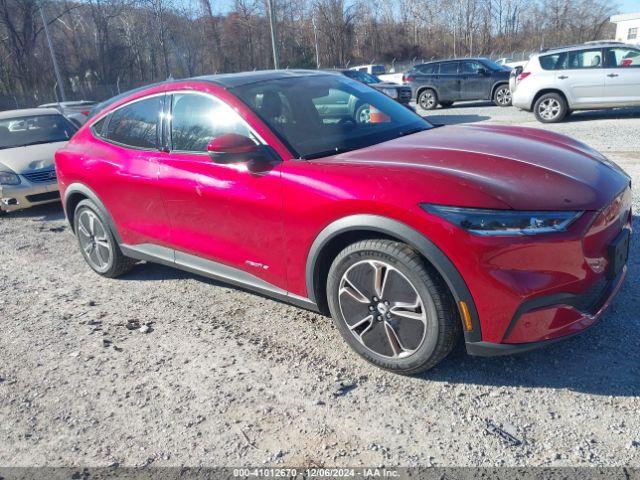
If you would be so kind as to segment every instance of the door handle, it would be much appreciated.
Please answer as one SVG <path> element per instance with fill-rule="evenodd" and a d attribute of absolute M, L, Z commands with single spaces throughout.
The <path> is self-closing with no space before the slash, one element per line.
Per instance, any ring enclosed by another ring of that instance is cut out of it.
<path fill-rule="evenodd" d="M 620 75 L 613 73 L 609 73 L 611 74 L 607 74 L 607 77 L 612 78 L 617 77 Z"/>
<path fill-rule="evenodd" d="M 565 79 L 569 78 L 568 76 L 564 75 L 560 75 L 556 78 L 561 79 Z"/>

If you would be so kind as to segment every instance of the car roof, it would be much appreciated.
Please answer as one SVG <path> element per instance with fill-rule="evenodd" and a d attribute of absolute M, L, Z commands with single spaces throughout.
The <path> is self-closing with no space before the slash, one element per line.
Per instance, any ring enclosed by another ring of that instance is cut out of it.
<path fill-rule="evenodd" d="M 34 116 L 43 115 L 60 115 L 60 112 L 58 110 L 51 108 L 31 108 L 29 109 L 25 109 L 9 110 L 0 112 L 0 120 Z"/>
<path fill-rule="evenodd" d="M 213 82 L 225 88 L 234 88 L 240 86 L 266 81 L 293 78 L 298 78 L 327 75 L 331 73 L 324 71 L 296 69 L 288 70 L 266 70 L 224 74 L 208 75 L 192 78 L 188 80 L 201 80 Z"/>
<path fill-rule="evenodd" d="M 567 51 L 573 51 L 594 48 L 621 47 L 619 46 L 637 48 L 637 45 L 633 45 L 622 42 L 615 41 L 609 40 L 611 41 L 599 41 L 587 42 L 580 44 L 569 45 L 544 49 L 537 53 L 537 55 L 543 55 Z"/>
<path fill-rule="evenodd" d="M 490 60 L 486 57 L 465 57 L 461 58 L 454 58 L 434 60 L 418 64 L 416 64 L 413 66 L 428 65 L 442 63 L 458 61 L 462 61 L 466 60 L 475 61 Z"/>
<path fill-rule="evenodd" d="M 79 101 L 70 101 L 56 102 L 39 105 L 39 108 L 46 108 L 50 107 L 54 108 L 59 106 L 64 107 L 83 106 L 88 105 L 86 106 L 92 105 L 96 103 L 95 101 L 85 100 L 81 100 Z"/>

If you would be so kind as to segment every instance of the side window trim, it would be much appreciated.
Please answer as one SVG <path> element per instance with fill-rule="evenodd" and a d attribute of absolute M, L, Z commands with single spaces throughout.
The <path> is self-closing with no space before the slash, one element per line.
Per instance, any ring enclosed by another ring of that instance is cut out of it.
<path fill-rule="evenodd" d="M 91 132 L 99 137 L 99 139 L 107 143 L 134 150 L 143 151 L 159 151 L 161 146 L 160 131 L 163 123 L 162 114 L 160 117 L 156 126 L 156 144 L 155 148 L 147 148 L 130 145 L 115 141 L 104 136 L 104 133 L 108 131 L 108 128 L 114 113 L 119 110 L 141 101 L 147 100 L 159 96 L 163 96 L 163 105 L 161 109 L 161 114 L 164 110 L 164 106 L 166 101 L 166 92 L 157 93 L 135 99 L 129 102 L 122 104 L 106 113 L 94 121 L 90 128 Z M 107 118 L 99 134 L 95 131 L 94 126 L 101 121 L 105 116 Z"/>
<path fill-rule="evenodd" d="M 175 94 L 189 94 L 205 96 L 219 102 L 232 108 L 229 104 L 217 96 L 211 93 L 192 90 L 174 90 L 166 93 L 165 100 L 165 112 L 168 112 L 168 118 L 164 120 L 167 125 L 166 136 L 166 145 L 169 149 L 168 153 L 208 156 L 208 152 L 203 152 L 183 150 L 177 150 L 173 149 L 172 129 L 173 113 L 173 98 Z M 258 134 L 255 130 L 239 113 L 235 112 L 238 118 L 250 133 L 252 137 L 259 145 L 268 146 L 267 142 Z"/>

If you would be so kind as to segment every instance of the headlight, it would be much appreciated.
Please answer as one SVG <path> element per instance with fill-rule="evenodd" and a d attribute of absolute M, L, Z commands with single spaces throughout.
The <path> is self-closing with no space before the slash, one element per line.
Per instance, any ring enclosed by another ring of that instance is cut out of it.
<path fill-rule="evenodd" d="M 388 96 L 394 99 L 395 99 L 398 97 L 398 93 L 396 89 L 392 88 L 383 88 L 381 91 Z"/>
<path fill-rule="evenodd" d="M 12 172 L 6 171 L 0 171 L 0 185 L 16 185 L 20 184 L 20 180 L 19 176 Z"/>
<path fill-rule="evenodd" d="M 576 220 L 581 216 L 582 212 L 570 211 L 542 211 L 538 212 L 532 211 L 495 210 L 464 208 L 426 204 L 421 204 L 422 208 L 428 212 L 439 216 L 472 234 L 486 236 L 531 235 L 564 231 Z"/>

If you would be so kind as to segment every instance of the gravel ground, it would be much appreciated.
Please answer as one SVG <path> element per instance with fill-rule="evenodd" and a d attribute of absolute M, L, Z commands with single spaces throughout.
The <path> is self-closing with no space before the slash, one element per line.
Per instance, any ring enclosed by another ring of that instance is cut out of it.
<path fill-rule="evenodd" d="M 192 275 L 156 265 L 142 264 L 119 280 L 99 278 L 84 263 L 58 204 L 13 214 L 0 220 L 0 466 L 60 466 L 157 465 L 222 466 L 271 465 L 308 466 L 431 466 L 573 465 L 640 466 L 640 352 L 637 333 L 640 328 L 638 234 L 632 240 L 629 277 L 615 302 L 597 326 L 582 335 L 539 351 L 518 356 L 488 359 L 467 357 L 461 344 L 438 368 L 412 379 L 387 373 L 368 365 L 347 348 L 329 319 Z M 606 152 L 640 183 L 640 112 L 577 113 L 569 122 L 548 128 L 577 137 Z M 479 104 L 434 111 L 429 118 L 442 123 L 486 121 L 542 127 L 531 114 Z M 492 425 L 503 428 L 520 442 L 510 443 Z M 633 209 L 640 211 L 640 198 L 636 189 Z"/>

